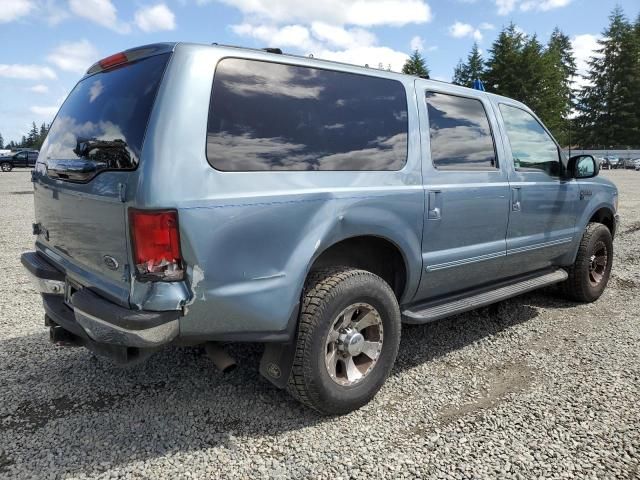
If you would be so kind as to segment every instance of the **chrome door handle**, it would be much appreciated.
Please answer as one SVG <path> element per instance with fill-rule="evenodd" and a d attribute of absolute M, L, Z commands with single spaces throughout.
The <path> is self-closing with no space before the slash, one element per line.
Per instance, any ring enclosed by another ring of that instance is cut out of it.
<path fill-rule="evenodd" d="M 441 192 L 439 191 L 428 191 L 428 209 L 427 218 L 430 220 L 437 220 L 441 219 L 441 211 L 440 200 L 441 200 L 440 196 Z"/>
<path fill-rule="evenodd" d="M 520 212 L 521 210 L 521 200 L 520 202 L 521 194 L 521 188 L 519 187 L 512 187 L 512 194 L 511 199 L 512 207 L 512 211 L 516 212 Z"/>

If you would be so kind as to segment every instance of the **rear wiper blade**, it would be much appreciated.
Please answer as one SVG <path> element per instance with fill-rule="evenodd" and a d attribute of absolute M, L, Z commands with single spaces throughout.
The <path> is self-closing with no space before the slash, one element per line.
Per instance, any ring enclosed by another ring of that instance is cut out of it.
<path fill-rule="evenodd" d="M 106 140 L 100 140 L 93 138 L 90 139 L 78 138 L 76 146 L 73 151 L 78 157 L 96 162 L 105 164 L 108 169 L 129 169 L 135 167 L 135 163 L 131 157 L 131 153 L 126 142 L 122 139 Z"/>
<path fill-rule="evenodd" d="M 127 144 L 123 139 L 108 140 L 88 139 L 78 138 L 76 146 L 73 150 L 75 154 L 82 158 L 87 156 L 92 151 L 98 149 L 122 149 L 126 151 Z"/>

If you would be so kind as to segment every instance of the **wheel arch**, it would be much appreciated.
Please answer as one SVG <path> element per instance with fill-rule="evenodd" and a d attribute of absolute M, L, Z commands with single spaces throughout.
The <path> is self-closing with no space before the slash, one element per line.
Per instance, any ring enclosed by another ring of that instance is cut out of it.
<path fill-rule="evenodd" d="M 317 251 L 309 263 L 305 279 L 314 269 L 332 266 L 346 266 L 366 270 L 383 278 L 392 288 L 399 302 L 408 294 L 410 283 L 408 261 L 402 248 L 390 238 L 374 234 L 365 234 L 361 235 L 355 235 L 339 239 Z"/>
<path fill-rule="evenodd" d="M 600 223 L 604 225 L 608 228 L 611 233 L 612 237 L 614 237 L 616 232 L 616 225 L 615 214 L 611 208 L 607 206 L 602 206 L 592 213 L 587 223 Z"/>

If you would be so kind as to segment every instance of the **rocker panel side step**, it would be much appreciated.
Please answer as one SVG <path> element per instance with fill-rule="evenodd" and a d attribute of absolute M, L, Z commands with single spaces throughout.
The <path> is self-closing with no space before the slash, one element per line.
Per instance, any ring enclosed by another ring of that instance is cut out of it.
<path fill-rule="evenodd" d="M 539 275 L 532 277 L 490 290 L 463 297 L 458 297 L 450 301 L 438 301 L 415 305 L 404 310 L 402 314 L 404 322 L 418 324 L 429 322 L 474 309 L 510 298 L 539 288 L 566 280 L 568 276 L 565 270 L 558 269 L 552 272 L 547 271 Z"/>

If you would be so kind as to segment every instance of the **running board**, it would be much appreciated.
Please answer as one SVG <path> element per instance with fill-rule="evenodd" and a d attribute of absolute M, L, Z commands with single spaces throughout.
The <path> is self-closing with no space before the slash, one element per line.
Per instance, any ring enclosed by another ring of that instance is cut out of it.
<path fill-rule="evenodd" d="M 564 281 L 569 277 L 564 269 L 559 269 L 551 272 L 547 271 L 543 274 L 490 290 L 478 293 L 448 301 L 434 301 L 413 306 L 403 311 L 402 315 L 404 323 L 422 324 L 474 309 L 510 298 L 545 286 Z"/>

